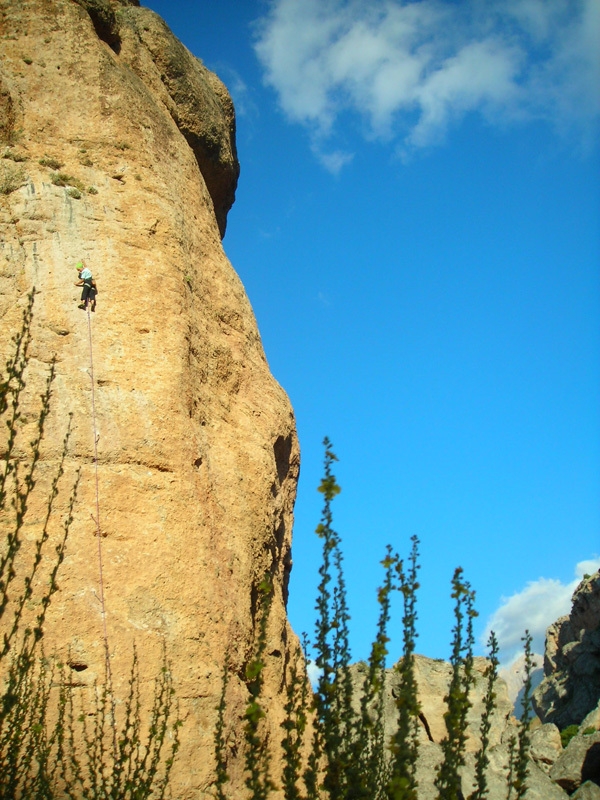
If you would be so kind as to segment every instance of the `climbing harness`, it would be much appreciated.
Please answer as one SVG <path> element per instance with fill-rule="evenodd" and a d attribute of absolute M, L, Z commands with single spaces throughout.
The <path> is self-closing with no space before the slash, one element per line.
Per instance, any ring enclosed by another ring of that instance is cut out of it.
<path fill-rule="evenodd" d="M 96 525 L 96 534 L 98 542 L 99 581 L 100 599 L 104 638 L 107 675 L 110 679 L 110 665 L 106 617 L 104 591 L 103 576 L 102 545 L 102 537 L 100 525 L 99 487 L 98 464 L 98 437 L 96 421 L 94 372 L 91 317 L 89 304 L 86 309 L 87 313 L 90 363 L 92 412 L 94 447 L 95 483 L 95 494 L 96 516 L 91 515 Z"/>

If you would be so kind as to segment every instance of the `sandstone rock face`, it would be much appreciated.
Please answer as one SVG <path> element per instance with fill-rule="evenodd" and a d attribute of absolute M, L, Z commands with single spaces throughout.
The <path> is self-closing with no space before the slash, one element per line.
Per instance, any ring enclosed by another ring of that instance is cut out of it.
<path fill-rule="evenodd" d="M 99 517 L 109 653 L 117 692 L 123 694 L 136 642 L 144 688 L 160 668 L 161 643 L 165 642 L 184 723 L 173 779 L 174 798 L 199 798 L 209 791 L 214 769 L 213 735 L 223 664 L 227 658 L 231 675 L 226 722 L 233 790 L 239 783 L 240 723 L 247 695 L 241 677 L 254 645 L 258 583 L 267 571 L 274 579 L 274 597 L 269 626 L 265 693 L 279 709 L 286 662 L 296 642 L 285 615 L 293 507 L 299 462 L 294 420 L 287 397 L 270 374 L 248 299 L 220 244 L 238 175 L 232 103 L 223 85 L 183 48 L 154 13 L 133 3 L 98 0 L 0 0 L 0 126 L 0 357 L 6 358 L 30 290 L 36 288 L 31 356 L 22 423 L 23 441 L 29 441 L 48 364 L 57 357 L 52 406 L 38 471 L 37 502 L 30 506 L 29 547 L 41 526 L 45 493 L 57 464 L 70 414 L 72 432 L 52 536 L 59 536 L 61 516 L 67 514 L 68 488 L 81 469 L 81 479 L 65 559 L 46 627 L 46 650 L 77 661 L 79 691 L 89 693 L 95 679 L 103 679 L 103 624 L 100 603 L 98 544 L 93 517 L 96 511 L 90 353 L 87 314 L 78 309 L 75 264 L 83 257 L 99 284 L 98 306 L 91 323 L 98 462 Z"/>
<path fill-rule="evenodd" d="M 553 722 L 561 729 L 573 724 L 580 724 L 585 716 L 597 706 L 600 699 L 600 572 L 583 580 L 573 595 L 573 605 L 570 615 L 561 618 L 547 629 L 544 668 L 545 678 L 533 694 L 534 708 L 543 721 Z"/>

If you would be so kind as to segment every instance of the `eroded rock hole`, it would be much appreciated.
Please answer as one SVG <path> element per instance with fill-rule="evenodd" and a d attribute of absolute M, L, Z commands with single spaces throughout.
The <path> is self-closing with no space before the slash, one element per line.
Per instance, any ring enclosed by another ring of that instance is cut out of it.
<path fill-rule="evenodd" d="M 277 472 L 280 483 L 282 483 L 289 471 L 292 443 L 292 437 L 290 433 L 287 437 L 279 436 L 276 440 L 273 446 Z"/>
<path fill-rule="evenodd" d="M 72 660 L 67 662 L 69 668 L 77 672 L 85 671 L 88 667 L 88 665 L 81 661 L 76 661 Z"/>
<path fill-rule="evenodd" d="M 89 15 L 98 38 L 105 42 L 118 55 L 121 49 L 121 39 L 118 30 L 118 25 L 116 16 L 114 10 L 106 0 L 76 0 L 76 2 L 86 10 Z"/>

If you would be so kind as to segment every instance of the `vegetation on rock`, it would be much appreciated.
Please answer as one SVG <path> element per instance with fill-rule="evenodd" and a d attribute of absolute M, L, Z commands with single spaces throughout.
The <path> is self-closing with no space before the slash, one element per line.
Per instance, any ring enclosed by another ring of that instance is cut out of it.
<path fill-rule="evenodd" d="M 283 755 L 283 797 L 287 800 L 418 800 L 417 764 L 419 748 L 418 735 L 420 709 L 414 659 L 415 652 L 419 558 L 418 539 L 414 536 L 407 567 L 389 545 L 382 563 L 385 578 L 377 594 L 380 611 L 377 630 L 362 682 L 358 685 L 351 672 L 347 603 L 340 535 L 333 529 L 332 501 L 341 490 L 332 471 L 336 459 L 329 440 L 325 439 L 324 476 L 318 489 L 324 496 L 323 512 L 315 533 L 322 539 L 322 559 L 316 605 L 317 614 L 314 648 L 318 679 L 310 706 L 307 678 L 298 656 L 289 667 L 282 745 Z M 480 725 L 480 746 L 475 756 L 475 782 L 470 793 L 464 793 L 461 769 L 465 763 L 468 712 L 471 707 L 470 692 L 474 684 L 473 627 L 475 594 L 458 567 L 452 579 L 452 597 L 455 601 L 450 682 L 446 699 L 446 735 L 441 743 L 442 755 L 434 781 L 438 800 L 483 800 L 489 796 L 487 776 L 491 721 L 495 708 L 499 645 L 493 632 L 489 640 L 489 661 L 485 672 L 486 688 Z M 258 588 L 262 598 L 259 629 L 254 657 L 245 671 L 250 698 L 246 715 L 246 782 L 249 800 L 266 800 L 274 786 L 269 774 L 264 704 L 261 695 L 270 587 L 267 583 Z M 397 717 L 395 733 L 386 739 L 384 724 L 384 694 L 391 593 L 398 590 L 403 598 L 403 654 L 395 668 L 400 677 L 396 703 Z M 509 800 L 522 799 L 527 789 L 531 679 L 531 637 L 525 633 L 525 681 L 522 718 L 513 741 L 506 789 Z M 227 671 L 225 667 L 219 717 L 215 736 L 217 769 L 216 794 L 219 800 L 227 798 L 223 788 L 228 780 L 223 727 Z M 304 737 L 310 727 L 312 731 L 307 742 Z"/>

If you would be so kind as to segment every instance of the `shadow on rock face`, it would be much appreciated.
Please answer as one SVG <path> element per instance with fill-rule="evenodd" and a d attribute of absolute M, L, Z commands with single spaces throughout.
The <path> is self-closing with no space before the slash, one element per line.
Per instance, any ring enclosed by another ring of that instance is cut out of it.
<path fill-rule="evenodd" d="M 584 783 L 590 781 L 600 786 L 600 741 L 591 746 L 587 753 L 582 766 L 581 777 L 581 782 Z"/>

